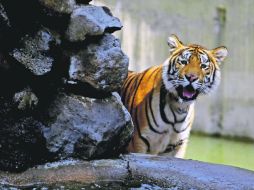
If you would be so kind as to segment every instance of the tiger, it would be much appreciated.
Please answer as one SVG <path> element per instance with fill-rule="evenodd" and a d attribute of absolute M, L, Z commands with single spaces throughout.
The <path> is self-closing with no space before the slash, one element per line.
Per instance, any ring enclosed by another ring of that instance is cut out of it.
<path fill-rule="evenodd" d="M 140 73 L 132 71 L 128 71 L 128 75 L 121 88 L 120 94 L 123 103 L 128 110 L 132 118 L 134 125 L 134 133 L 132 138 L 127 147 L 127 152 L 152 154 L 161 155 L 166 154 L 173 157 L 184 158 L 191 128 L 193 123 L 195 110 L 194 111 L 195 102 L 198 96 L 204 94 L 209 94 L 217 88 L 220 82 L 220 65 L 227 56 L 228 52 L 226 46 L 221 46 L 211 50 L 199 45 L 194 44 L 184 45 L 176 35 L 172 35 L 168 37 L 169 55 L 165 62 L 160 65 L 153 66 Z"/>

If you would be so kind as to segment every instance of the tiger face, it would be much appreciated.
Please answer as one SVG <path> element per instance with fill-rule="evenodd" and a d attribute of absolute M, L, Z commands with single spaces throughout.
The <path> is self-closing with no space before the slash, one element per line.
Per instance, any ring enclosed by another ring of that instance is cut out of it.
<path fill-rule="evenodd" d="M 219 67 L 220 63 L 224 60 L 228 53 L 226 47 L 219 47 L 212 50 L 205 49 L 205 48 L 195 44 L 189 45 L 184 45 L 174 34 L 168 38 L 168 44 L 170 48 L 171 55 L 168 60 L 164 63 L 163 68 L 163 82 L 167 90 L 175 95 L 178 100 L 187 102 L 195 100 L 199 94 L 207 94 L 214 90 L 219 85 L 220 81 L 220 71 Z"/>

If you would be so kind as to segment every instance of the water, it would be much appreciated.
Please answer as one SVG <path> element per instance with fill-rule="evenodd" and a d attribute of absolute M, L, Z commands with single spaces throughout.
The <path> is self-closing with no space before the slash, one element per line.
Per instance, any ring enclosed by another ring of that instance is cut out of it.
<path fill-rule="evenodd" d="M 191 135 L 188 148 L 187 147 L 186 159 L 190 159 L 208 162 L 213 163 L 229 165 L 247 169 L 254 171 L 254 142 L 244 142 L 236 140 L 205 136 L 195 135 Z"/>

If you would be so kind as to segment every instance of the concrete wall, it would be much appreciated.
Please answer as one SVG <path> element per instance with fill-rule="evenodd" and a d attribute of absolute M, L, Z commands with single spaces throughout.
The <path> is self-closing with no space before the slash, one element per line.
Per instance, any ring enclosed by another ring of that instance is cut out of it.
<path fill-rule="evenodd" d="M 251 122 L 254 115 L 254 89 L 252 88 L 254 79 L 254 65 L 252 61 L 252 57 L 254 50 L 254 1 L 250 0 L 241 1 L 235 0 L 185 0 L 181 1 L 173 0 L 136 0 L 134 4 L 127 0 L 94 0 L 94 4 L 106 3 L 106 5 L 112 8 L 114 14 L 121 19 L 124 27 L 118 34 L 122 41 L 122 47 L 125 52 L 130 58 L 130 69 L 137 70 L 142 70 L 150 66 L 162 63 L 168 55 L 168 48 L 166 42 L 168 35 L 173 33 L 178 35 L 183 42 L 188 43 L 197 43 L 209 48 L 213 48 L 219 44 L 227 46 L 229 52 L 229 56 L 222 68 L 223 75 L 221 85 L 216 93 L 208 97 L 201 97 L 198 101 L 196 109 L 197 111 L 193 130 L 212 134 L 216 133 L 229 136 L 247 137 L 254 139 L 254 128 Z M 222 30 L 222 38 L 218 37 L 219 27 L 217 16 L 217 7 L 224 7 L 226 11 L 226 16 L 224 32 Z"/>

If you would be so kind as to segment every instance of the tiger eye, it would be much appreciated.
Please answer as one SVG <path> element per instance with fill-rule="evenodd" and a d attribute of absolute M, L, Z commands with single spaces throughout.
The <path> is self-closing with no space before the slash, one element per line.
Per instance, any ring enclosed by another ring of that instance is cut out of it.
<path fill-rule="evenodd" d="M 207 68 L 207 65 L 203 64 L 201 64 L 201 68 L 203 69 Z"/>
<path fill-rule="evenodd" d="M 181 63 L 182 64 L 187 65 L 188 62 L 186 60 L 182 60 Z"/>

